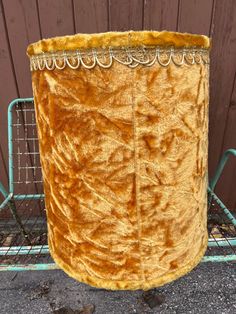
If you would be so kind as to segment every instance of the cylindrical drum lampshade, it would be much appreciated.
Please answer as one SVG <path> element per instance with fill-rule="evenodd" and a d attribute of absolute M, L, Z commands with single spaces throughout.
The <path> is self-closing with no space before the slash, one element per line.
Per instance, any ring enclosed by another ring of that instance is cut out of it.
<path fill-rule="evenodd" d="M 192 270 L 201 260 L 206 251 L 208 240 L 207 224 L 208 144 L 209 66 L 209 55 L 212 38 L 202 35 L 165 31 L 128 31 L 90 34 L 79 34 L 45 39 L 29 45 L 27 49 L 30 63 L 44 187 L 48 229 L 48 242 L 51 255 L 60 268 L 72 277 L 91 286 L 114 290 L 147 290 L 175 280 Z"/>

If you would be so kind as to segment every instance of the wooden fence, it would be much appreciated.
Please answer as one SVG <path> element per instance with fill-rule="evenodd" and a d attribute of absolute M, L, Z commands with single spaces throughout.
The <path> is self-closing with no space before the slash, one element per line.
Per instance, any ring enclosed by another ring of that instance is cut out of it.
<path fill-rule="evenodd" d="M 136 30 L 164 30 L 185 32 L 209 35 L 212 39 L 212 44 L 210 74 L 210 96 L 209 177 L 213 174 L 222 152 L 227 148 L 236 147 L 236 86 L 235 82 L 236 62 L 236 0 L 230 0 L 0 0 L 0 134 L 0 180 L 7 186 L 8 169 L 7 164 L 8 159 L 7 148 L 7 107 L 9 102 L 16 97 L 32 97 L 32 92 L 29 65 L 29 61 L 26 55 L 26 48 L 28 44 L 49 37 L 79 33 L 89 33 L 111 31 Z M 236 160 L 231 159 L 226 168 L 221 181 L 217 189 L 225 203 L 231 208 L 236 208 Z"/>

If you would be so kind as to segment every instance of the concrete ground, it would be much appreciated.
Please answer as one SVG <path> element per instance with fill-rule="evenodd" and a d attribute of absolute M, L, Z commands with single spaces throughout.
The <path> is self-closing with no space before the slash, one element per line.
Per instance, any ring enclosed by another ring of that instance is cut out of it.
<path fill-rule="evenodd" d="M 190 313 L 213 314 L 231 314 L 236 313 L 236 263 L 201 263 L 187 275 L 175 281 L 160 288 L 151 290 L 145 293 L 141 290 L 133 291 L 112 291 L 94 288 L 85 284 L 78 282 L 67 276 L 64 272 L 59 270 L 49 271 L 30 271 L 14 273 L 12 272 L 4 272 L 0 273 L 0 314 L 41 314 L 39 313 L 48 314 L 89 314 L 93 313 L 98 314 L 128 314 L 135 313 L 142 314 L 161 313 L 170 314 L 174 313 L 185 314 Z"/>

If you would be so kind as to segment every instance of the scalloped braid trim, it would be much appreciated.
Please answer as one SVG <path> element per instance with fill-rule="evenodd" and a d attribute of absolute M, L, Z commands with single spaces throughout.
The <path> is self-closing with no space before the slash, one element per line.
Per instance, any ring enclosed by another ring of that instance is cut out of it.
<path fill-rule="evenodd" d="M 180 66 L 184 64 L 190 65 L 203 63 L 208 64 L 209 62 L 209 50 L 201 48 L 162 48 L 159 46 L 151 49 L 149 45 L 145 47 L 122 48 L 96 49 L 96 48 L 84 50 L 68 51 L 53 53 L 45 53 L 33 56 L 30 57 L 30 67 L 31 71 L 42 70 L 46 69 L 51 70 L 57 69 L 62 70 L 67 66 L 73 69 L 77 69 L 81 66 L 91 70 L 97 65 L 103 68 L 108 68 L 112 66 L 114 60 L 135 69 L 138 65 L 151 66 L 157 61 L 161 66 L 168 66 L 172 62 L 176 65 Z"/>

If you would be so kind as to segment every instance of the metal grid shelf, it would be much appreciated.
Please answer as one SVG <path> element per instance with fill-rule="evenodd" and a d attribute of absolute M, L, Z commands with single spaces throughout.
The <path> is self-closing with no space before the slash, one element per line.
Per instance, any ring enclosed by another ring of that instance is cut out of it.
<path fill-rule="evenodd" d="M 37 264 L 43 264 L 52 267 L 53 261 L 50 256 L 47 243 L 47 228 L 45 208 L 43 199 L 35 199 L 30 199 L 13 201 L 2 210 L 0 214 L 0 269 L 15 269 L 29 267 L 37 269 Z M 14 206 L 18 215 L 18 220 L 16 220 L 11 208 Z"/>
<path fill-rule="evenodd" d="M 0 207 L 0 271 L 9 270 L 39 270 L 54 269 L 58 268 L 50 256 L 47 241 L 47 227 L 43 188 L 38 142 L 37 131 L 33 99 L 16 99 L 9 105 L 8 118 L 9 170 L 9 192 L 6 191 L 0 181 L 0 192 L 4 195 L 4 200 Z M 231 212 L 214 192 L 216 184 L 230 155 L 236 156 L 236 150 L 231 149 L 225 152 L 218 167 L 215 175 L 209 185 L 208 192 L 208 230 L 209 238 L 207 251 L 201 262 L 211 262 L 236 261 L 236 213 Z"/>

